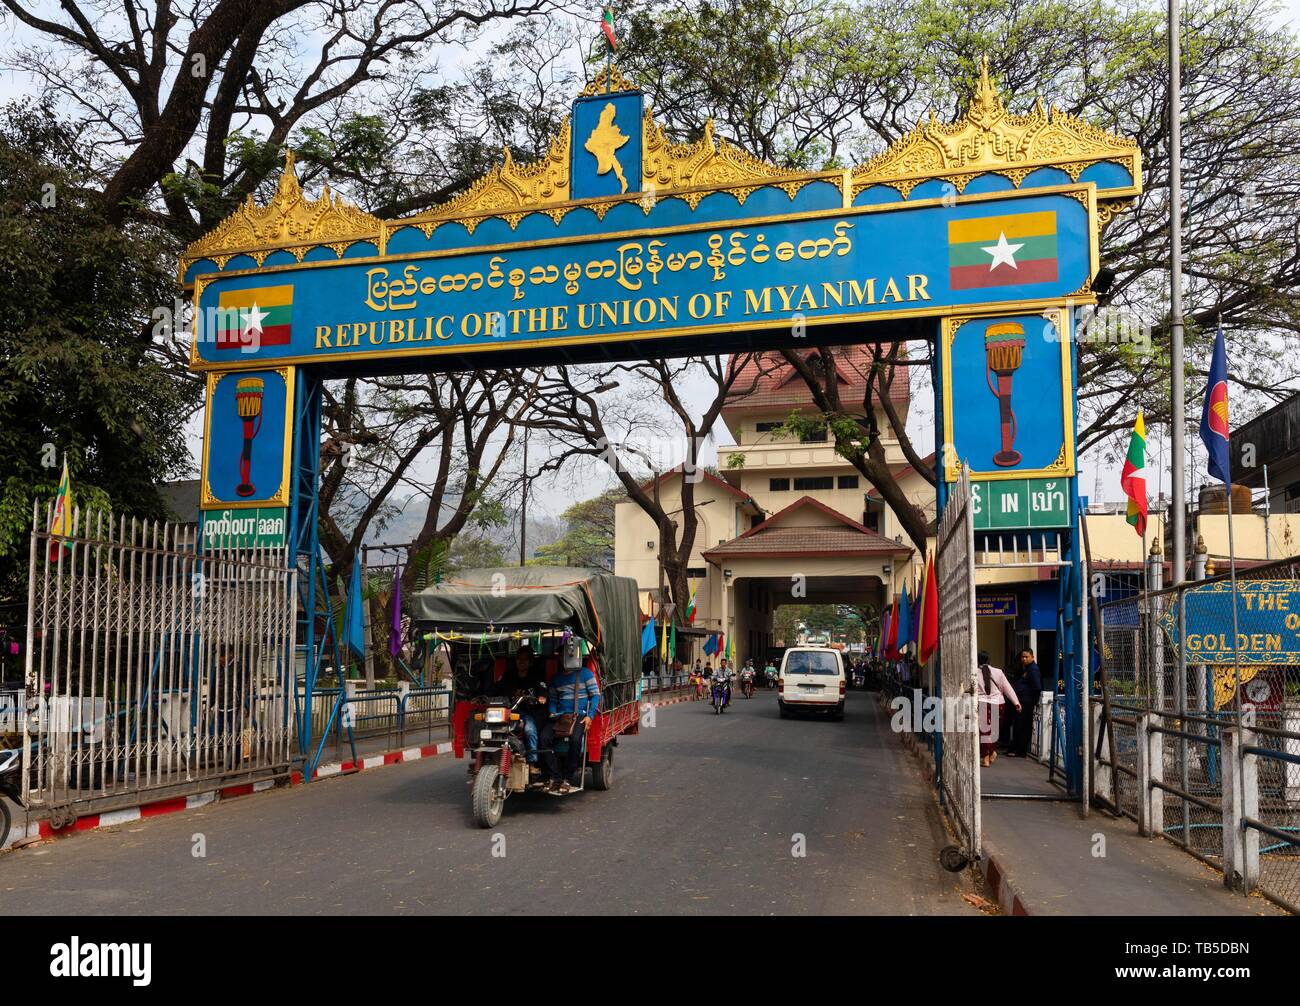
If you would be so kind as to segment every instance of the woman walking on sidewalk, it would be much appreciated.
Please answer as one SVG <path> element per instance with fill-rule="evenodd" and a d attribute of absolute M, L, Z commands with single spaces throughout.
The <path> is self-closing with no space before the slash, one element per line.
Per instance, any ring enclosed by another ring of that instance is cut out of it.
<path fill-rule="evenodd" d="M 980 651 L 978 655 L 978 669 L 976 677 L 976 694 L 979 710 L 981 765 L 988 767 L 996 758 L 996 747 L 999 733 L 998 726 L 1005 700 L 1011 702 L 1019 714 L 1021 704 L 1014 690 L 1001 669 L 990 665 L 987 651 Z"/>

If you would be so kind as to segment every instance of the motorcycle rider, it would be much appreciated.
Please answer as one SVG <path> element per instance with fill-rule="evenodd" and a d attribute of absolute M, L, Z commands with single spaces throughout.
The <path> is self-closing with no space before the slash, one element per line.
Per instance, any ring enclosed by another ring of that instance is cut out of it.
<path fill-rule="evenodd" d="M 538 751 L 540 728 L 547 718 L 547 683 L 536 662 L 531 646 L 525 644 L 520 646 L 514 656 L 514 667 L 508 667 L 502 679 L 500 690 L 515 700 L 531 692 L 533 697 L 523 699 L 520 710 L 530 778 L 540 774 Z"/>
<path fill-rule="evenodd" d="M 714 689 L 723 688 L 722 706 L 729 705 L 731 688 L 731 683 L 735 675 L 726 658 L 722 658 L 717 669 L 712 673 L 711 682 Z"/>
<path fill-rule="evenodd" d="M 741 671 L 740 677 L 742 688 L 748 696 L 752 695 L 753 686 L 756 672 L 751 659 Z"/>

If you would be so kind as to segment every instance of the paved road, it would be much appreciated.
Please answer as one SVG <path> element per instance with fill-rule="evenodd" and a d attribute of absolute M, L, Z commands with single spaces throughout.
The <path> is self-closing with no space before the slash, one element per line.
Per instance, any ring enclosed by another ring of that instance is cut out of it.
<path fill-rule="evenodd" d="M 565 798 L 513 797 L 498 830 L 480 830 L 470 821 L 463 763 L 447 758 L 399 765 L 56 841 L 0 856 L 0 906 L 8 913 L 110 914 L 231 913 L 417 914 L 422 913 L 781 913 L 978 914 L 960 899 L 965 880 L 937 866 L 937 849 L 948 841 L 925 786 L 870 696 L 852 693 L 844 722 L 778 720 L 774 693 L 762 692 L 718 718 L 703 702 L 657 709 L 657 724 L 619 745 L 614 790 Z M 205 836 L 206 858 L 192 856 L 195 833 Z M 805 836 L 806 856 L 792 856 L 796 833 Z"/>

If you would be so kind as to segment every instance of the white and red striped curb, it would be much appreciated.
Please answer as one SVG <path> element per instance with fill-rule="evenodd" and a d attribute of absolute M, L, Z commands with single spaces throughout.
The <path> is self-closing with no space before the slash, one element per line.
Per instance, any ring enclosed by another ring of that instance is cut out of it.
<path fill-rule="evenodd" d="M 268 780 L 239 784 L 97 814 L 89 814 L 79 818 L 72 827 L 55 830 L 48 819 L 34 822 L 26 826 L 16 825 L 1 849 L 34 841 L 64 837 L 76 833 L 107 828 L 172 813 L 196 809 L 224 800 L 245 796 L 273 788 L 276 780 Z M 313 774 L 313 779 L 352 774 L 389 765 L 426 759 L 450 753 L 452 749 L 451 741 L 375 754 L 357 760 L 320 765 Z M 299 785 L 303 782 L 302 774 L 296 771 L 290 774 L 289 785 Z"/>
<path fill-rule="evenodd" d="M 1008 916 L 1029 916 L 1035 914 L 1026 904 L 1017 884 L 1008 874 L 998 853 L 984 841 L 981 858 L 980 867 L 986 887 L 993 900 L 997 902 L 1003 915 Z"/>
<path fill-rule="evenodd" d="M 388 765 L 420 760 L 451 753 L 453 744 L 449 741 L 441 743 L 403 749 L 367 756 L 357 760 L 334 763 L 319 766 L 313 774 L 314 779 L 358 772 Z M 295 784 L 300 778 L 295 774 Z"/>

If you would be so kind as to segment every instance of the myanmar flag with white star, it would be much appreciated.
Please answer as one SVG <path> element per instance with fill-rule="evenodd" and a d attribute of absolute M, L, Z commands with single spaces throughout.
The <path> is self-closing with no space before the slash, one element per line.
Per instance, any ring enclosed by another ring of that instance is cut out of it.
<path fill-rule="evenodd" d="M 216 348 L 289 345 L 291 338 L 292 285 L 258 287 L 221 292 L 219 296 Z"/>
<path fill-rule="evenodd" d="M 1145 476 L 1145 427 L 1142 413 L 1139 409 L 1120 478 L 1121 488 L 1128 499 L 1126 519 L 1135 529 L 1138 534 L 1144 536 L 1148 517 L 1148 505 Z"/>
<path fill-rule="evenodd" d="M 1056 214 L 1053 210 L 949 221 L 948 225 L 950 288 L 954 290 L 1053 282 L 1058 279 L 1058 260 Z"/>

